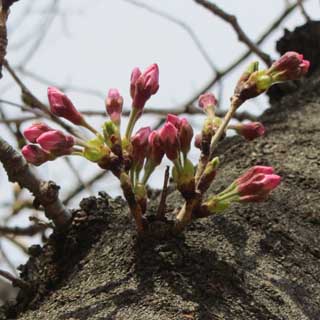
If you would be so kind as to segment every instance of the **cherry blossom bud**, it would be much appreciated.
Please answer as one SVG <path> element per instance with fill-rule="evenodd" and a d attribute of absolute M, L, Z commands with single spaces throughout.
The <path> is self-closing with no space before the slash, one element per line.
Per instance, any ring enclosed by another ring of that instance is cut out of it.
<path fill-rule="evenodd" d="M 279 81 L 296 80 L 300 78 L 305 75 L 308 71 L 310 66 L 310 62 L 303 59 L 303 55 L 293 51 L 289 51 L 283 55 L 276 61 L 272 65 L 267 72 L 269 74 L 273 77 L 274 81 Z"/>
<path fill-rule="evenodd" d="M 131 78 L 130 93 L 133 100 L 132 105 L 135 109 L 142 110 L 147 100 L 158 91 L 159 87 L 159 70 L 157 64 L 151 64 L 141 75 L 141 71 L 137 68 L 134 69 L 132 73 Z"/>
<path fill-rule="evenodd" d="M 173 161 L 177 159 L 179 154 L 179 144 L 178 131 L 176 127 L 170 122 L 166 122 L 162 128 L 159 131 L 160 140 L 162 144 L 164 150 L 168 158 Z"/>
<path fill-rule="evenodd" d="M 64 134 L 63 132 L 56 130 L 52 131 L 49 131 L 44 133 L 40 136 L 38 137 L 37 142 L 44 149 L 48 151 L 55 152 L 59 152 L 57 153 L 62 154 L 66 151 L 70 150 L 73 146 L 75 142 L 74 138 L 72 136 Z"/>
<path fill-rule="evenodd" d="M 55 129 L 53 129 L 44 123 L 42 123 L 38 122 L 40 123 L 35 123 L 31 125 L 31 126 L 24 130 L 23 134 L 27 140 L 33 143 L 35 143 L 38 137 L 42 134 L 49 131 L 53 131 Z"/>
<path fill-rule="evenodd" d="M 149 127 L 145 127 L 140 129 L 139 129 L 136 134 L 131 137 L 132 150 L 132 154 L 133 162 L 138 165 L 138 168 L 141 169 L 144 160 L 147 154 L 148 150 L 148 139 L 151 132 L 151 128 Z"/>
<path fill-rule="evenodd" d="M 136 85 L 137 81 L 141 75 L 141 73 L 140 69 L 136 67 L 137 68 L 134 68 L 131 74 L 130 85 L 130 94 L 132 99 L 134 99 L 135 94 L 136 90 Z"/>
<path fill-rule="evenodd" d="M 181 121 L 179 131 L 179 138 L 181 151 L 185 154 L 187 154 L 189 151 L 191 146 L 191 142 L 193 135 L 193 129 L 189 123 L 186 118 L 182 118 Z"/>
<path fill-rule="evenodd" d="M 181 119 L 177 116 L 173 114 L 168 114 L 166 120 L 166 122 L 170 122 L 171 123 L 179 130 L 181 126 Z"/>
<path fill-rule="evenodd" d="M 154 166 L 156 166 L 160 164 L 165 153 L 160 140 L 160 136 L 158 131 L 155 130 L 151 132 L 148 139 L 149 146 L 148 151 L 148 157 Z"/>
<path fill-rule="evenodd" d="M 280 184 L 281 177 L 275 174 L 268 174 L 260 173 L 255 175 L 250 179 L 238 185 L 237 190 L 238 194 L 240 197 L 240 201 L 249 201 L 249 199 L 256 201 L 259 199 L 263 200 L 268 194 Z"/>
<path fill-rule="evenodd" d="M 122 111 L 123 103 L 123 97 L 122 97 L 117 89 L 110 89 L 106 100 L 106 109 L 108 114 L 113 122 L 118 125 L 120 124 L 120 119 Z"/>
<path fill-rule="evenodd" d="M 206 93 L 202 95 L 200 95 L 198 102 L 199 107 L 209 116 L 213 117 L 215 112 L 215 109 L 217 105 L 217 100 L 215 96 L 211 93 Z"/>
<path fill-rule="evenodd" d="M 51 112 L 55 115 L 59 117 L 63 117 L 71 122 L 76 125 L 83 125 L 84 121 L 82 114 L 77 110 L 69 98 L 62 92 L 58 89 L 54 87 L 49 87 L 48 90 L 48 96 L 50 107 Z"/>
<path fill-rule="evenodd" d="M 44 150 L 38 146 L 37 145 L 27 144 L 29 145 L 25 145 L 22 149 L 22 153 L 26 160 L 28 162 L 36 166 L 38 166 L 42 164 L 51 159 L 50 154 L 50 153 Z"/>
<path fill-rule="evenodd" d="M 249 180 L 254 176 L 258 174 L 270 174 L 268 175 L 274 174 L 274 170 L 273 167 L 263 166 L 254 166 L 248 170 L 238 178 L 235 182 L 238 185 L 243 183 Z"/>
<path fill-rule="evenodd" d="M 255 139 L 259 137 L 264 135 L 265 131 L 265 128 L 262 123 L 258 122 L 253 122 L 249 123 L 246 123 L 235 125 L 234 128 L 237 132 L 237 133 L 245 138 L 245 139 L 250 141 Z"/>

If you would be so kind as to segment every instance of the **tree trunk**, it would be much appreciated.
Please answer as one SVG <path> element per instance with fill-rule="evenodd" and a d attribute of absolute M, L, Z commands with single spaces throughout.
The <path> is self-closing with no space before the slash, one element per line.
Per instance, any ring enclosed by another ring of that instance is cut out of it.
<path fill-rule="evenodd" d="M 81 202 L 81 210 L 75 211 L 75 219 L 67 234 L 54 233 L 44 248 L 32 247 L 30 260 L 22 269 L 22 278 L 32 283 L 36 290 L 26 293 L 21 292 L 16 306 L 7 308 L 7 317 L 28 320 L 46 319 L 73 320 L 97 319 L 138 320 L 238 319 L 291 320 L 320 319 L 320 156 L 319 148 L 320 134 L 320 72 L 313 60 L 313 74 L 288 93 L 275 89 L 272 94 L 272 107 L 261 117 L 268 130 L 266 137 L 248 143 L 237 137 L 226 139 L 219 148 L 221 167 L 211 192 L 218 191 L 233 181 L 241 172 L 255 164 L 274 166 L 283 179 L 281 186 L 265 203 L 234 206 L 221 214 L 193 222 L 182 236 L 161 240 L 150 237 L 138 240 L 125 202 L 120 198 L 113 200 L 103 194 L 98 198 L 90 197 Z M 282 50 L 297 49 L 306 54 L 306 58 L 313 56 L 320 57 L 318 23 L 311 23 L 287 35 L 278 46 Z M 168 207 L 172 210 L 178 208 L 182 201 L 177 192 L 172 192 L 168 199 Z M 150 203 L 154 211 L 159 200 L 158 193 L 154 191 Z M 316 46 L 311 45 L 316 38 Z"/>

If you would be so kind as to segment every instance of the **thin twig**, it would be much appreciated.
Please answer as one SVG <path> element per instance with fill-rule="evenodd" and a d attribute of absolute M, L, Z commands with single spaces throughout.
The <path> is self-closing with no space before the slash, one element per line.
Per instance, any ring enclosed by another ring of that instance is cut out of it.
<path fill-rule="evenodd" d="M 36 81 L 45 85 L 58 87 L 60 90 L 65 91 L 70 91 L 79 92 L 94 96 L 101 99 L 105 100 L 105 94 L 97 90 L 83 87 L 79 86 L 75 86 L 68 83 L 60 84 L 60 85 L 56 83 L 52 82 L 52 80 L 47 79 L 37 74 L 32 71 L 27 70 L 22 66 L 18 67 L 17 68 L 17 72 L 18 71 L 22 74 Z"/>
<path fill-rule="evenodd" d="M 33 224 L 27 227 L 20 227 L 18 226 L 14 227 L 4 226 L 0 226 L 0 233 L 3 234 L 9 234 L 19 236 L 33 236 L 40 232 L 47 229 L 48 227 L 48 225 L 42 224 Z"/>
<path fill-rule="evenodd" d="M 311 17 L 310 17 L 305 9 L 304 4 L 303 6 L 303 1 L 301 0 L 297 0 L 297 5 L 299 6 L 301 13 L 304 17 L 307 22 L 310 22 L 311 21 Z"/>
<path fill-rule="evenodd" d="M 231 72 L 250 56 L 253 52 L 249 49 L 243 54 L 239 57 L 225 69 L 223 70 L 208 82 L 179 107 L 179 109 L 186 109 L 191 107 L 202 93 L 207 92 L 211 88 L 219 81 L 224 77 Z M 276 30 L 285 18 L 297 8 L 297 3 L 295 3 L 290 6 L 284 9 L 284 10 L 278 17 L 265 31 L 258 39 L 255 43 L 256 47 L 260 45 L 270 36 L 272 32 Z"/>
<path fill-rule="evenodd" d="M 90 186 L 86 184 L 81 177 L 79 172 L 78 171 L 74 166 L 71 161 L 68 157 L 65 157 L 64 159 L 69 167 L 76 178 L 78 182 L 79 186 L 80 185 L 89 192 L 91 193 Z"/>
<path fill-rule="evenodd" d="M 18 287 L 22 289 L 23 290 L 30 290 L 30 285 L 25 281 L 14 276 L 10 273 L 4 270 L 1 270 L 0 268 L 0 276 L 4 277 L 6 279 L 11 282 L 14 287 Z"/>
<path fill-rule="evenodd" d="M 248 48 L 263 60 L 268 66 L 271 65 L 271 57 L 260 49 L 247 35 L 240 26 L 237 20 L 236 16 L 229 14 L 223 10 L 215 4 L 210 2 L 206 0 L 193 0 L 197 3 L 201 5 L 207 9 L 214 14 L 218 16 L 225 21 L 230 24 L 237 34 L 238 36 L 239 41 L 240 41 L 246 44 Z"/>
<path fill-rule="evenodd" d="M 199 39 L 192 28 L 187 24 L 183 21 L 174 16 L 171 15 L 165 12 L 155 8 L 145 3 L 142 3 L 135 0 L 122 0 L 124 1 L 131 4 L 144 9 L 177 25 L 187 32 L 187 33 L 195 44 L 199 51 L 203 57 L 213 70 L 217 73 L 219 73 L 219 72 L 209 55 L 206 51 L 204 47 L 199 40 Z"/>
<path fill-rule="evenodd" d="M 36 120 L 40 118 L 36 116 L 27 116 L 25 117 L 20 117 L 12 118 L 0 119 L 0 124 L 20 124 L 24 122 L 32 120 Z"/>
<path fill-rule="evenodd" d="M 77 195 L 82 191 L 84 190 L 84 186 L 82 185 L 78 185 L 71 191 L 70 191 L 63 201 L 64 204 L 66 205 Z M 108 172 L 109 171 L 102 171 L 93 176 L 92 178 L 85 182 L 85 185 L 90 187 L 91 186 L 96 182 L 105 176 Z"/>
<path fill-rule="evenodd" d="M 158 209 L 157 214 L 157 218 L 161 218 L 164 217 L 166 210 L 166 201 L 168 189 L 169 173 L 169 166 L 166 166 L 164 177 L 163 187 L 160 200 Z"/>

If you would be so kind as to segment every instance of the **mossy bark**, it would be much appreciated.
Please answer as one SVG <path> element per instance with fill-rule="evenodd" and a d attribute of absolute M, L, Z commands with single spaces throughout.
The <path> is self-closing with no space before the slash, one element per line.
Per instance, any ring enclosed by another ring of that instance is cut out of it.
<path fill-rule="evenodd" d="M 112 200 L 103 194 L 97 199 L 92 197 L 82 201 L 80 210 L 75 213 L 75 220 L 66 235 L 55 233 L 43 248 L 34 247 L 29 261 L 22 269 L 22 278 L 35 284 L 35 291 L 20 295 L 18 305 L 8 310 L 7 318 L 14 318 L 18 311 L 18 319 L 30 320 L 45 319 L 75 320 L 98 319 L 162 320 L 215 319 L 246 320 L 250 319 L 277 320 L 283 319 L 294 320 L 320 319 L 320 127 L 320 72 L 315 68 L 313 74 L 288 94 L 278 90 L 273 95 L 273 106 L 261 117 L 267 129 L 266 137 L 248 143 L 237 137 L 226 139 L 218 149 L 222 165 L 211 192 L 216 192 L 225 187 L 247 168 L 257 164 L 274 166 L 283 179 L 280 187 L 267 202 L 258 204 L 236 205 L 221 214 L 196 221 L 189 226 L 183 235 L 160 240 L 149 237 L 138 239 L 125 202 L 119 198 Z M 173 211 L 183 203 L 177 192 L 171 192 L 168 198 L 168 207 Z M 319 39 L 318 24 L 313 23 L 297 31 L 298 35 L 307 28 Z M 154 191 L 150 204 L 155 212 L 159 199 L 158 194 Z"/>

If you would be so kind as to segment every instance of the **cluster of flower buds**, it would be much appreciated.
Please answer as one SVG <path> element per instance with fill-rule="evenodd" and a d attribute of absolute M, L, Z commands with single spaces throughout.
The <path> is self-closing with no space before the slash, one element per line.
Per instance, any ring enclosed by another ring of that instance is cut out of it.
<path fill-rule="evenodd" d="M 263 70 L 258 70 L 258 62 L 253 62 L 243 74 L 238 82 L 235 90 L 235 94 L 241 102 L 259 95 L 269 89 L 273 84 L 291 80 L 297 80 L 304 76 L 308 71 L 310 66 L 310 62 L 304 59 L 303 55 L 296 52 L 287 52 L 272 64 L 270 68 Z"/>
<path fill-rule="evenodd" d="M 50 87 L 48 91 L 48 98 L 52 115 L 66 119 L 77 126 L 81 126 L 89 130 L 94 136 L 88 139 L 78 135 L 74 136 L 52 128 L 42 123 L 33 124 L 24 131 L 24 135 L 30 143 L 23 148 L 22 152 L 27 161 L 37 166 L 64 155 L 78 155 L 98 164 L 102 168 L 110 171 L 118 177 L 131 211 L 140 230 L 143 226 L 141 214 L 146 211 L 147 198 L 146 185 L 150 176 L 161 163 L 164 155 L 173 163 L 172 176 L 176 185 L 188 204 L 176 218 L 182 221 L 188 207 L 188 218 L 192 216 L 190 202 L 200 208 L 204 205 L 210 213 L 218 212 L 226 208 L 233 202 L 263 201 L 280 182 L 280 177 L 274 173 L 273 168 L 258 166 L 252 168 L 234 182 L 224 191 L 202 202 L 202 196 L 208 189 L 217 173 L 219 160 L 212 152 L 217 142 L 224 136 L 227 129 L 233 129 L 247 140 L 252 140 L 263 135 L 265 131 L 264 127 L 260 122 L 242 123 L 228 126 L 230 120 L 237 107 L 244 101 L 255 96 L 268 89 L 272 84 L 283 81 L 298 79 L 308 71 L 309 63 L 300 55 L 294 52 L 288 52 L 266 70 L 258 70 L 258 63 L 253 63 L 241 77 L 231 100 L 231 107 L 223 119 L 216 115 L 217 100 L 213 94 L 207 93 L 199 96 L 199 106 L 206 115 L 201 132 L 195 136 L 195 144 L 202 152 L 196 169 L 188 157 L 194 133 L 192 127 L 186 118 L 182 118 L 169 113 L 163 126 L 156 130 L 146 127 L 139 129 L 133 134 L 135 124 L 142 113 L 146 103 L 159 89 L 159 70 L 155 63 L 142 72 L 137 67 L 131 72 L 130 93 L 132 100 L 132 107 L 124 136 L 121 132 L 121 119 L 124 100 L 119 91 L 114 88 L 109 90 L 105 102 L 106 112 L 110 118 L 103 125 L 100 131 L 91 126 L 66 95 L 56 88 Z M 232 104 L 236 99 L 236 108 Z"/>
<path fill-rule="evenodd" d="M 280 183 L 281 177 L 275 174 L 273 167 L 259 166 L 254 166 L 236 180 L 226 189 L 217 195 L 208 200 L 206 204 L 207 207 L 210 212 L 218 212 L 225 209 L 235 202 L 260 202 L 266 200 L 271 191 L 275 189 Z"/>
<path fill-rule="evenodd" d="M 27 145 L 23 147 L 22 152 L 27 161 L 37 166 L 42 164 L 47 161 L 53 160 L 59 156 L 72 154 L 75 143 L 75 139 L 70 135 L 64 134 L 61 130 L 56 130 L 50 127 L 43 123 L 35 123 L 29 127 L 24 131 L 24 135 L 27 140 L 32 143 Z"/>

